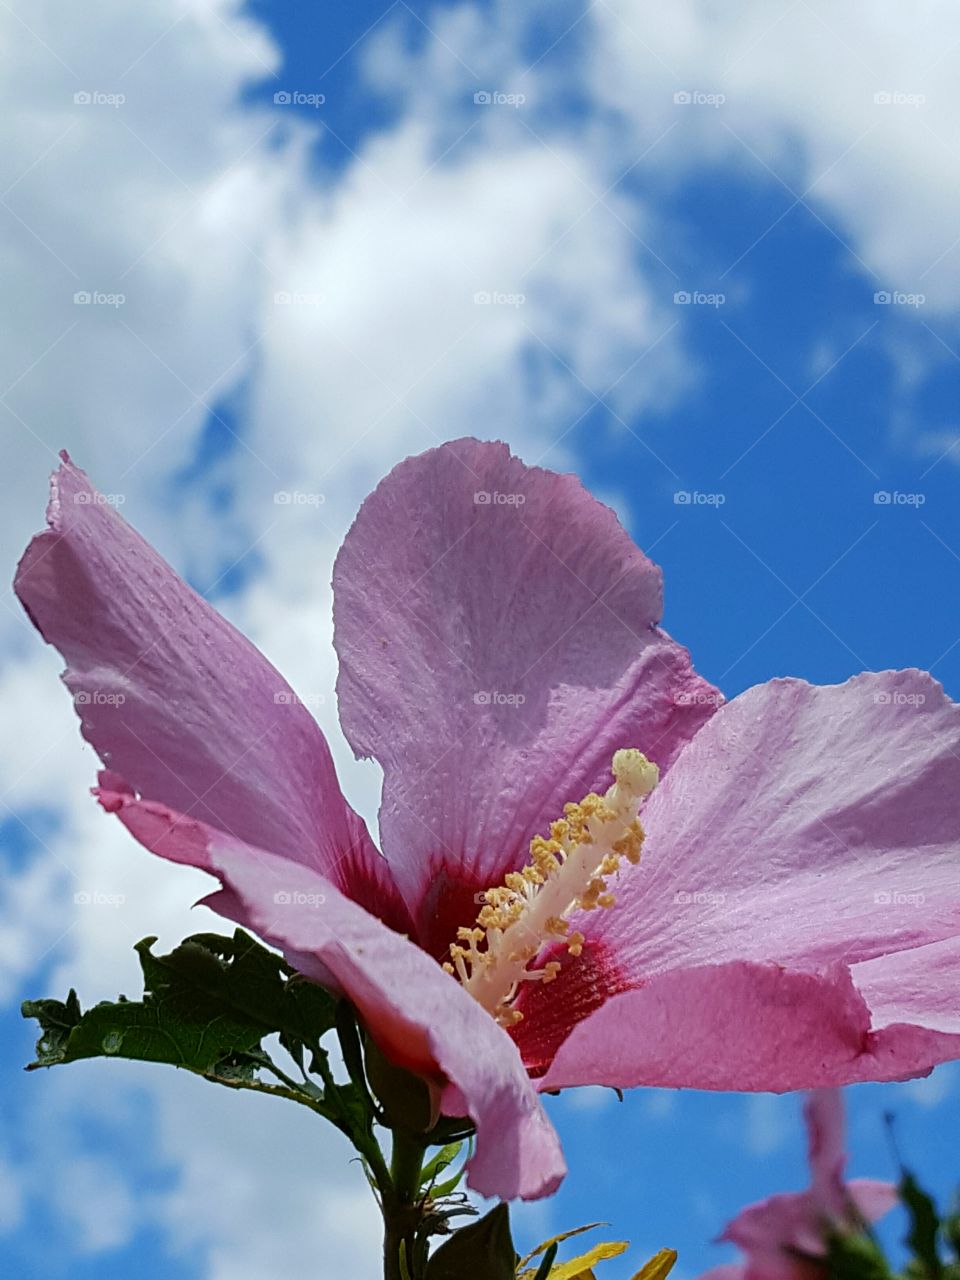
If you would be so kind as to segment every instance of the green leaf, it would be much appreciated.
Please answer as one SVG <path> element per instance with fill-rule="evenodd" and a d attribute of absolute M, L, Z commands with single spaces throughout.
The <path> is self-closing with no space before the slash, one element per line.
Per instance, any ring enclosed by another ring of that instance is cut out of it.
<path fill-rule="evenodd" d="M 420 1185 L 426 1187 L 434 1183 L 437 1177 L 443 1172 L 457 1159 L 463 1146 L 463 1141 L 458 1141 L 444 1146 L 425 1164 L 421 1172 Z"/>
<path fill-rule="evenodd" d="M 466 1172 L 466 1166 L 464 1166 L 448 1179 L 440 1183 L 435 1184 L 430 1192 L 431 1198 L 439 1200 L 451 1195 L 455 1191 L 462 1181 Z"/>
<path fill-rule="evenodd" d="M 942 1234 L 955 1258 L 960 1260 L 960 1204 L 958 1204 L 958 1198 L 955 1194 L 950 1210 L 944 1217 L 942 1224 Z"/>
<path fill-rule="evenodd" d="M 363 1114 L 365 1126 L 370 1130 L 373 1118 L 377 1115 L 377 1105 L 369 1090 L 364 1064 L 362 1045 L 356 1014 L 354 1010 L 346 999 L 337 1002 L 335 1009 L 335 1026 L 344 1062 L 351 1081 L 355 1087 L 356 1101 Z"/>
<path fill-rule="evenodd" d="M 556 1258 L 559 1247 L 557 1243 L 552 1243 L 544 1253 L 539 1267 L 533 1277 L 533 1280 L 547 1280 Z"/>
<path fill-rule="evenodd" d="M 437 1249 L 427 1263 L 424 1280 L 496 1280 L 515 1280 L 517 1259 L 510 1231 L 508 1205 L 500 1204 L 478 1221 L 461 1228 Z"/>
<path fill-rule="evenodd" d="M 23 1002 L 21 1007 L 22 1017 L 38 1019 L 41 1029 L 41 1034 L 36 1046 L 37 1060 L 26 1069 L 34 1069 L 41 1066 L 52 1065 L 62 1060 L 65 1047 L 73 1030 L 81 1020 L 82 1012 L 76 992 L 71 988 L 66 1003 L 50 999 Z"/>
<path fill-rule="evenodd" d="M 313 1048 L 333 1023 L 335 1003 L 329 993 L 302 979 L 280 958 L 238 929 L 232 938 L 203 933 L 187 939 L 168 955 L 157 956 L 150 950 L 157 939 L 148 937 L 137 945 L 145 986 L 143 1001 L 102 1002 L 84 1013 L 73 990 L 64 1004 L 54 1000 L 25 1001 L 23 1016 L 38 1019 L 41 1029 L 36 1060 L 28 1069 L 97 1057 L 117 1057 L 166 1063 L 203 1074 L 214 1074 L 235 1082 L 252 1079 L 258 1066 L 270 1063 L 266 1056 L 251 1058 L 265 1035 L 278 1030 L 291 1042 L 303 1042 Z"/>
<path fill-rule="evenodd" d="M 209 933 L 189 937 L 167 956 L 154 957 L 150 952 L 151 938 L 138 945 L 146 986 L 152 990 L 177 976 L 186 984 L 269 1029 L 308 1046 L 317 1044 L 322 1036 L 334 1026 L 336 1002 L 327 991 L 296 973 L 281 957 L 262 946 L 239 928 L 230 939 Z"/>
<path fill-rule="evenodd" d="M 939 1216 L 933 1199 L 920 1187 L 913 1174 L 904 1168 L 899 1187 L 899 1195 L 909 1214 L 910 1228 L 905 1241 L 922 1269 L 922 1274 L 930 1280 L 940 1280 L 943 1275 L 943 1264 L 938 1251 Z"/>
<path fill-rule="evenodd" d="M 827 1263 L 825 1273 L 832 1280 L 892 1280 L 892 1273 L 883 1252 L 872 1238 L 860 1233 L 843 1233 L 837 1232 L 828 1237 Z"/>
<path fill-rule="evenodd" d="M 201 1073 L 211 1072 L 221 1061 L 257 1048 L 264 1033 L 263 1027 L 244 1015 L 235 1013 L 181 982 L 157 981 L 154 973 L 155 989 L 146 991 L 143 1002 L 124 1001 L 99 1003 L 84 1014 L 73 991 L 64 1005 L 48 1000 L 23 1003 L 23 1015 L 39 1020 L 42 1032 L 37 1046 L 37 1059 L 28 1069 L 97 1057 L 117 1057 L 167 1063 Z M 151 968 L 149 954 L 150 939 L 139 945 L 145 976 Z"/>

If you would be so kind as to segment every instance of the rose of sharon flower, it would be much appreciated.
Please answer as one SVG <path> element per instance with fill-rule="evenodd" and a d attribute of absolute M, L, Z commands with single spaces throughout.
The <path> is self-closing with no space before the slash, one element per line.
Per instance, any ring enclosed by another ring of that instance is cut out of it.
<path fill-rule="evenodd" d="M 745 1208 L 726 1228 L 720 1239 L 736 1243 L 746 1256 L 744 1263 L 719 1266 L 702 1275 L 701 1280 L 826 1280 L 827 1271 L 815 1260 L 826 1257 L 830 1235 L 836 1232 L 859 1232 L 889 1211 L 898 1200 L 896 1185 L 870 1179 L 842 1180 L 845 1165 L 843 1107 L 840 1090 L 816 1090 L 808 1096 L 804 1110 L 808 1134 L 811 1187 L 804 1192 L 779 1194 Z"/>
<path fill-rule="evenodd" d="M 153 853 L 209 871 L 222 885 L 206 904 L 279 948 L 300 972 L 348 996 L 385 1054 L 437 1084 L 445 1114 L 470 1116 L 478 1131 L 470 1184 L 486 1195 L 534 1197 L 551 1192 L 565 1172 L 561 1152 L 536 1091 L 583 1084 L 779 1090 L 915 1075 L 960 1052 L 960 1015 L 951 999 L 960 951 L 960 714 L 931 677 L 916 671 L 862 675 L 833 688 L 777 679 L 728 702 L 692 671 L 688 653 L 661 630 L 661 574 L 576 478 L 525 466 L 503 445 L 462 439 L 400 463 L 364 503 L 335 561 L 334 602 L 340 720 L 354 752 L 382 764 L 381 854 L 340 791 L 327 743 L 314 720 L 266 659 L 178 576 L 95 492 L 67 458 L 54 477 L 47 529 L 29 545 L 15 587 L 39 632 L 63 654 L 84 734 L 103 760 L 98 799 Z"/>

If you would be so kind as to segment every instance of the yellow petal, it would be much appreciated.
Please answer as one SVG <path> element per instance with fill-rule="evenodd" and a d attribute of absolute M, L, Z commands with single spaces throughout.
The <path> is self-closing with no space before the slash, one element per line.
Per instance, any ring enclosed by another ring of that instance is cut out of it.
<path fill-rule="evenodd" d="M 524 1267 L 536 1257 L 546 1252 L 552 1245 L 561 1243 L 568 1239 L 607 1224 L 596 1222 L 566 1231 L 547 1240 L 536 1247 L 521 1260 L 519 1267 Z"/>
<path fill-rule="evenodd" d="M 673 1267 L 677 1259 L 677 1251 L 670 1249 L 662 1249 L 634 1276 L 632 1280 L 664 1280 Z"/>
<path fill-rule="evenodd" d="M 628 1242 L 608 1242 L 596 1246 L 587 1253 L 556 1266 L 550 1271 L 548 1280 L 580 1280 L 597 1263 L 623 1254 L 629 1247 Z"/>

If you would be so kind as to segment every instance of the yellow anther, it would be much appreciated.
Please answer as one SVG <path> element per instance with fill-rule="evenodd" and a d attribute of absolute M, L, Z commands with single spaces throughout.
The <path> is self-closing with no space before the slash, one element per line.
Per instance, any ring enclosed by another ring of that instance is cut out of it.
<path fill-rule="evenodd" d="M 555 981 L 562 963 L 553 959 L 536 968 L 536 958 L 550 943 L 565 943 L 569 956 L 581 956 L 585 940 L 581 931 L 569 932 L 569 916 L 576 910 L 612 909 L 616 897 L 608 890 L 607 878 L 619 873 L 622 858 L 634 864 L 639 860 L 644 833 L 637 815 L 639 805 L 657 783 L 658 769 L 637 750 L 618 750 L 613 759 L 614 782 L 602 797 L 592 792 L 579 803 L 565 803 L 562 817 L 551 824 L 549 839 L 539 835 L 530 842 L 530 865 L 506 875 L 504 884 L 486 890 L 475 927 L 459 929 L 445 970 L 455 973 L 467 990 L 504 1026 L 516 1025 L 523 1016 L 512 1004 L 523 981 Z"/>

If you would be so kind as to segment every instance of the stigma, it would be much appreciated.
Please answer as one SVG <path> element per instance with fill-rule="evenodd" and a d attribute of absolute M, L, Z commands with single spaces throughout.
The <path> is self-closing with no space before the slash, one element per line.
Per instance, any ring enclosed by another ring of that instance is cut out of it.
<path fill-rule="evenodd" d="M 616 904 L 610 881 L 620 872 L 622 859 L 631 865 L 639 862 L 645 833 L 638 818 L 639 806 L 659 782 L 659 769 L 635 748 L 616 751 L 612 766 L 614 782 L 603 796 L 591 793 L 578 803 L 565 804 L 562 817 L 551 824 L 549 837 L 537 836 L 530 842 L 530 863 L 520 871 L 508 873 L 502 886 L 486 889 L 475 926 L 458 930 L 457 941 L 450 946 L 451 960 L 443 966 L 506 1028 L 520 1021 L 523 1015 L 513 1004 L 523 981 L 553 982 L 562 964 L 554 958 L 538 967 L 535 962 L 543 947 L 561 942 L 572 957 L 580 956 L 584 941 L 583 933 L 570 931 L 569 918 L 574 911 L 608 910 Z"/>

